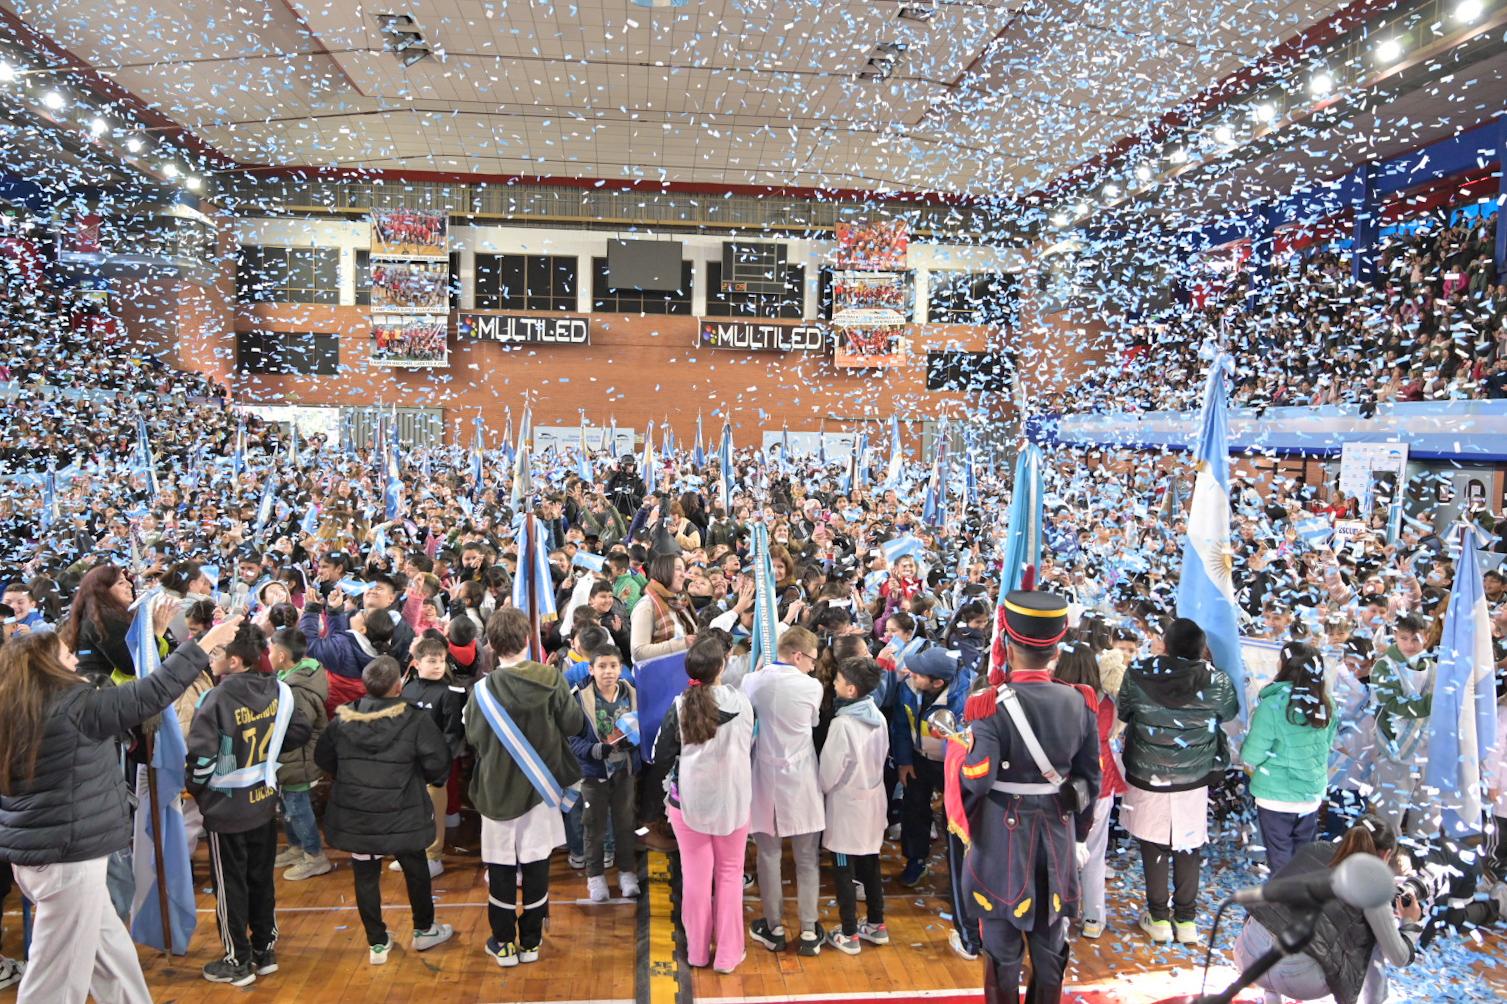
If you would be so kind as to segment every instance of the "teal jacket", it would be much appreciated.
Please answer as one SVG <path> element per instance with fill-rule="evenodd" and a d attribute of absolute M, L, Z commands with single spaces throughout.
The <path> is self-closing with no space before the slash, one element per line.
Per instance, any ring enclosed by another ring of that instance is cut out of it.
<path fill-rule="evenodd" d="M 1288 715 L 1292 683 L 1271 683 L 1261 690 L 1241 752 L 1242 761 L 1253 769 L 1249 788 L 1253 797 L 1286 802 L 1309 802 L 1324 796 L 1327 787 L 1329 758 L 1338 724 L 1338 716 L 1331 704 L 1329 723 L 1324 728 L 1295 723 Z"/>

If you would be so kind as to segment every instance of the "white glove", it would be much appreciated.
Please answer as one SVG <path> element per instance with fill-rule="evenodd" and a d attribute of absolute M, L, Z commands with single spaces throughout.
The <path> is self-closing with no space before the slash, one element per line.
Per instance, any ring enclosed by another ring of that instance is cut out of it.
<path fill-rule="evenodd" d="M 1080 871 L 1085 867 L 1090 858 L 1090 852 L 1087 843 L 1075 843 L 1075 850 L 1077 867 Z"/>

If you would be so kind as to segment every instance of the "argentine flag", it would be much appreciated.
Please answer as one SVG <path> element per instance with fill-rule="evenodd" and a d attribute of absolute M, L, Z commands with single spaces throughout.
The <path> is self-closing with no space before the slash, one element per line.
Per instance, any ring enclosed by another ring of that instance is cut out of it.
<path fill-rule="evenodd" d="M 706 460 L 703 439 L 702 416 L 698 411 L 696 426 L 696 436 L 693 449 L 692 462 L 698 470 L 705 466 Z"/>
<path fill-rule="evenodd" d="M 719 486 L 720 499 L 725 518 L 731 519 L 733 514 L 733 499 L 734 483 L 732 430 L 730 423 L 724 421 L 719 448 L 720 481 Z"/>
<path fill-rule="evenodd" d="M 1483 799 L 1482 766 L 1488 762 L 1496 737 L 1496 692 L 1490 621 L 1477 554 L 1474 529 L 1460 526 L 1457 569 L 1438 652 L 1431 706 L 1426 784 L 1438 792 L 1445 832 L 1457 837 L 1482 832 Z"/>
<path fill-rule="evenodd" d="M 1228 464 L 1228 445 L 1225 375 L 1232 367 L 1228 354 L 1217 351 L 1208 371 L 1199 435 L 1195 447 L 1196 478 L 1192 496 L 1177 595 L 1177 616 L 1192 619 L 1204 630 L 1215 666 L 1229 675 L 1240 698 L 1242 719 L 1248 712 L 1233 585 Z"/>
<path fill-rule="evenodd" d="M 1017 455 L 1001 572 L 999 597 L 1001 605 L 1010 591 L 1021 588 L 1026 568 L 1030 566 L 1039 569 L 1041 561 L 1043 493 L 1043 457 L 1036 443 L 1027 442 Z"/>
<path fill-rule="evenodd" d="M 752 631 L 749 667 L 751 671 L 758 670 L 775 660 L 779 633 L 777 596 L 778 588 L 773 574 L 768 527 L 761 522 L 751 528 L 751 554 L 755 583 L 754 620 Z"/>
<path fill-rule="evenodd" d="M 887 490 L 898 489 L 900 485 L 903 461 L 900 433 L 900 428 L 897 416 L 892 415 L 890 426 L 890 449 L 891 453 L 883 487 Z"/>
<path fill-rule="evenodd" d="M 657 489 L 655 448 L 653 439 L 654 431 L 654 423 L 650 419 L 644 438 L 644 451 L 641 465 L 643 469 L 642 478 L 645 485 L 645 496 L 654 495 Z"/>
<path fill-rule="evenodd" d="M 586 423 L 583 410 L 580 417 L 578 437 L 578 476 L 585 482 L 588 487 L 594 482 L 594 472 L 587 440 Z"/>

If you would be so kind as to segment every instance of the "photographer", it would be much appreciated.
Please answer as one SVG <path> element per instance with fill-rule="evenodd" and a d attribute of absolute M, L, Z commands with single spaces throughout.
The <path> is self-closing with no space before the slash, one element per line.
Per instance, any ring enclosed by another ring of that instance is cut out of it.
<path fill-rule="evenodd" d="M 1305 1002 L 1333 995 L 1337 1004 L 1379 1004 L 1387 998 L 1386 965 L 1407 966 L 1413 961 L 1422 929 L 1424 884 L 1412 879 L 1403 879 L 1391 905 L 1361 911 L 1335 899 L 1314 916 L 1314 936 L 1301 953 L 1284 957 L 1256 982 L 1266 991 L 1267 1004 L 1277 1004 L 1282 996 Z M 1370 814 L 1362 817 L 1336 845 L 1322 842 L 1304 846 L 1274 878 L 1290 878 L 1334 867 L 1353 854 L 1374 854 L 1395 867 L 1396 835 L 1384 819 Z M 1250 916 L 1235 945 L 1236 964 L 1245 968 L 1275 944 L 1273 932 L 1289 928 L 1302 919 L 1302 910 L 1287 905 L 1263 904 L 1251 908 Z"/>

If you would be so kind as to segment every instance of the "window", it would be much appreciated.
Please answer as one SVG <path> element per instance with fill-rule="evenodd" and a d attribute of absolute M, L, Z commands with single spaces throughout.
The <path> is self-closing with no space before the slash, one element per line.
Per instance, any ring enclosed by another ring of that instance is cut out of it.
<path fill-rule="evenodd" d="M 681 289 L 672 291 L 625 289 L 615 290 L 608 287 L 607 257 L 593 257 L 592 311 L 606 313 L 692 315 L 693 262 L 681 261 Z"/>
<path fill-rule="evenodd" d="M 371 306 L 371 272 L 370 251 L 358 249 L 355 253 L 355 304 L 359 306 Z"/>
<path fill-rule="evenodd" d="M 338 337 L 334 334 L 283 332 L 253 330 L 236 332 L 237 369 L 245 373 L 272 374 L 336 375 L 339 368 Z"/>
<path fill-rule="evenodd" d="M 1015 324 L 1017 296 L 1014 276 L 1000 273 L 969 273 L 936 271 L 930 274 L 929 308 L 928 317 L 931 323 L 981 324 L 1011 327 Z"/>
<path fill-rule="evenodd" d="M 475 260 L 475 305 L 477 309 L 574 312 L 577 308 L 577 258 L 569 256 L 478 255 Z"/>
<path fill-rule="evenodd" d="M 803 265 L 788 265 L 785 278 L 785 290 L 782 294 L 728 293 L 721 291 L 722 263 L 717 261 L 707 262 L 708 276 L 707 303 L 706 312 L 708 317 L 751 317 L 798 320 L 803 318 L 805 269 Z"/>
<path fill-rule="evenodd" d="M 237 300 L 244 303 L 300 303 L 339 304 L 339 250 L 335 248 L 299 248 L 247 245 L 240 248 L 237 267 Z"/>
<path fill-rule="evenodd" d="M 1013 364 L 1009 357 L 1001 353 L 944 350 L 927 352 L 927 374 L 926 385 L 928 390 L 941 390 L 987 392 L 1006 392 L 1012 389 Z"/>
<path fill-rule="evenodd" d="M 449 309 L 453 312 L 458 312 L 461 308 L 462 283 L 461 268 L 461 253 L 452 251 L 449 256 Z"/>

